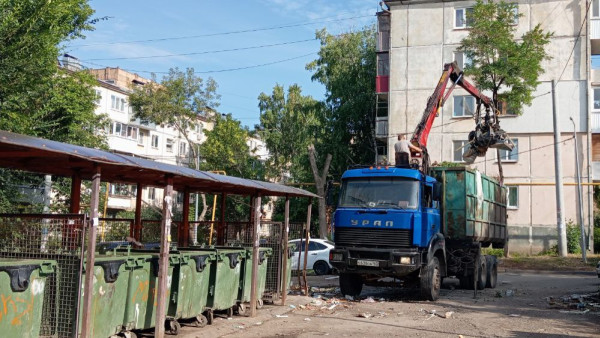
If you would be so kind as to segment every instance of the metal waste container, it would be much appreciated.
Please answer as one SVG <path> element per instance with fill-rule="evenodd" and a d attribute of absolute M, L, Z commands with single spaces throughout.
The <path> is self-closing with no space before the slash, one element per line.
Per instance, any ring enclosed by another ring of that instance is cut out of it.
<path fill-rule="evenodd" d="M 250 302 L 251 292 L 252 270 L 252 248 L 247 248 L 243 256 L 241 276 L 240 286 L 240 290 L 238 298 L 237 311 L 242 315 L 245 311 L 245 307 L 243 303 Z M 262 306 L 262 296 L 265 289 L 267 273 L 267 258 L 272 255 L 272 249 L 265 247 L 259 247 L 259 255 L 257 279 L 257 299 L 259 302 L 259 307 Z"/>
<path fill-rule="evenodd" d="M 0 320 L 0 335 L 6 337 L 38 337 L 39 335 L 42 317 L 42 310 L 44 302 L 44 290 L 46 286 L 46 278 L 56 270 L 56 262 L 50 260 L 18 259 L 0 258 L 0 294 L 2 301 L 2 309 Z"/>
<path fill-rule="evenodd" d="M 94 262 L 92 300 L 92 311 L 90 315 L 91 320 L 90 333 L 91 337 L 108 337 L 119 333 L 125 330 L 124 322 L 130 275 L 136 263 L 133 257 L 125 256 L 117 256 L 97 255 Z M 84 291 L 82 282 L 79 312 L 79 329 L 82 329 Z M 85 275 L 90 272 L 85 270 L 86 265 L 84 261 L 84 268 L 81 281 L 85 281 Z"/>

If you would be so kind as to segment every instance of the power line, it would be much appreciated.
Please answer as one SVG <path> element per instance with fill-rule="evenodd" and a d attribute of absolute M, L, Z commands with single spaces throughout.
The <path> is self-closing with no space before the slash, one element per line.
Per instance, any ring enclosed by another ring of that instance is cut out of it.
<path fill-rule="evenodd" d="M 197 52 L 184 53 L 176 54 L 169 54 L 157 55 L 145 56 L 127 57 L 105 58 L 99 58 L 80 60 L 81 61 L 96 61 L 119 60 L 146 59 L 157 58 L 161 58 L 181 56 L 187 56 L 208 54 L 228 52 L 246 50 L 256 49 L 287 45 L 295 44 L 312 41 L 317 41 L 316 37 L 311 39 L 297 40 L 295 41 L 279 43 L 261 45 L 255 46 L 243 47 L 228 49 L 217 50 Z"/>
<path fill-rule="evenodd" d="M 553 142 L 553 143 L 526 150 L 512 154 L 512 153 L 509 155 L 518 155 L 528 153 L 537 150 L 556 145 L 557 144 L 565 143 L 570 140 L 574 139 L 574 137 L 570 137 L 570 138 L 557 142 Z M 471 163 L 473 164 L 479 164 L 494 160 L 498 160 L 496 159 L 485 159 L 487 160 L 483 160 L 476 162 Z"/>
<path fill-rule="evenodd" d="M 234 71 L 243 70 L 262 67 L 281 63 L 298 59 L 312 55 L 317 54 L 317 52 L 310 52 L 312 53 L 304 54 L 299 56 L 278 60 L 271 62 L 253 65 L 241 67 L 232 68 L 216 70 L 200 71 L 195 71 L 194 74 L 201 74 L 218 73 Z M 122 69 L 130 72 L 139 73 L 169 74 L 169 72 L 161 71 L 163 72 L 157 71 L 151 71 L 122 68 Z M 105 68 L 109 68 L 106 66 L 90 62 L 81 62 Z"/>
<path fill-rule="evenodd" d="M 209 37 L 226 35 L 246 33 L 264 31 L 275 30 L 279 29 L 297 27 L 321 23 L 326 23 L 342 21 L 369 17 L 373 17 L 373 15 L 363 15 L 361 16 L 356 16 L 344 18 L 325 20 L 308 22 L 261 28 L 240 30 L 216 33 L 185 36 L 171 37 L 151 39 L 113 42 L 73 45 L 70 47 L 84 47 L 104 45 L 126 44 L 139 43 L 155 42 L 175 40 L 190 39 L 205 37 Z"/>

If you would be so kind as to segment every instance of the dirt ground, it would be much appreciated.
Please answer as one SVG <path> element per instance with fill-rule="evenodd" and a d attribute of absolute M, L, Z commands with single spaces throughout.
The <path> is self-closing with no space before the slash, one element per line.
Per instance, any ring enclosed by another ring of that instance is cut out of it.
<path fill-rule="evenodd" d="M 401 292 L 392 288 L 380 287 L 365 287 L 358 302 L 344 299 L 337 292 L 337 276 L 309 276 L 309 284 L 314 292 L 312 297 L 290 295 L 286 305 L 265 305 L 255 318 L 236 316 L 228 320 L 225 315 L 218 316 L 213 325 L 202 328 L 183 327 L 178 337 L 184 338 L 201 337 L 230 337 L 242 335 L 246 337 L 306 337 L 321 336 L 344 337 L 391 336 L 458 337 L 519 337 L 600 336 L 600 300 L 598 296 L 600 280 L 595 273 L 533 273 L 529 271 L 499 273 L 498 288 L 480 291 L 475 299 L 473 291 L 458 289 L 458 280 L 445 279 L 440 299 L 436 302 L 420 301 L 408 292 Z"/>

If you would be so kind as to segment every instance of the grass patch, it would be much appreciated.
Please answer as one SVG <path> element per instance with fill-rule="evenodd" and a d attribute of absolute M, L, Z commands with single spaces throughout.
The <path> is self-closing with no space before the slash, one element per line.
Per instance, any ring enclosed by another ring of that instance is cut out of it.
<path fill-rule="evenodd" d="M 511 255 L 511 257 L 502 259 L 501 267 L 507 269 L 532 270 L 561 271 L 594 271 L 600 259 L 600 255 L 597 254 L 593 255 L 589 254 L 587 257 L 587 264 L 584 264 L 580 255 L 571 254 L 566 257 L 560 257 L 553 255 L 521 256 Z"/>

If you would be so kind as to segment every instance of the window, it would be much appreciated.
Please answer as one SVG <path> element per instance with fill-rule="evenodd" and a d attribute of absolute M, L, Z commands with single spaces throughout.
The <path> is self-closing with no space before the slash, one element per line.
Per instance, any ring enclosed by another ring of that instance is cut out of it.
<path fill-rule="evenodd" d="M 174 142 L 173 139 L 166 139 L 166 152 L 171 152 L 172 154 L 173 150 L 173 146 Z"/>
<path fill-rule="evenodd" d="M 159 136 L 157 135 L 152 135 L 151 144 L 152 148 L 158 148 L 159 146 Z"/>
<path fill-rule="evenodd" d="M 471 58 L 470 58 L 463 52 L 456 51 L 455 53 L 454 51 L 454 59 L 457 63 L 460 68 L 464 70 L 464 69 L 472 64 Z"/>
<path fill-rule="evenodd" d="M 124 196 L 129 196 L 133 195 L 134 191 L 132 191 L 131 186 L 130 186 L 126 184 L 112 184 L 111 183 L 109 192 L 111 195 Z"/>
<path fill-rule="evenodd" d="M 143 146 L 144 144 L 146 133 L 141 130 L 139 130 L 138 136 L 139 134 L 138 143 L 138 144 Z"/>
<path fill-rule="evenodd" d="M 600 110 L 600 88 L 593 88 L 593 110 Z"/>
<path fill-rule="evenodd" d="M 517 116 L 517 110 L 509 104 L 507 105 L 506 102 L 501 100 L 498 103 L 498 108 L 501 113 L 499 114 L 504 114 L 504 116 Z M 506 108 L 503 106 L 508 105 L 506 107 Z"/>
<path fill-rule="evenodd" d="M 102 96 L 102 92 L 99 90 L 95 90 L 96 97 L 95 102 L 98 106 L 99 105 L 101 104 Z"/>
<path fill-rule="evenodd" d="M 464 141 L 460 140 L 462 141 L 453 141 L 453 162 L 464 162 L 462 156 L 464 152 L 468 150 L 470 146 L 469 147 L 469 142 L 465 140 Z"/>
<path fill-rule="evenodd" d="M 515 3 L 513 9 L 512 7 L 513 15 L 513 20 L 512 24 L 514 25 L 518 25 L 519 19 L 518 5 L 519 4 Z"/>
<path fill-rule="evenodd" d="M 117 110 L 123 112 L 125 111 L 125 100 L 114 95 L 111 95 L 111 108 L 115 110 Z"/>
<path fill-rule="evenodd" d="M 518 139 L 512 139 L 513 144 L 514 142 L 514 147 L 512 151 L 502 150 L 500 150 L 500 157 L 502 160 L 502 162 L 517 162 L 518 160 Z"/>
<path fill-rule="evenodd" d="M 417 209 L 419 205 L 419 181 L 409 179 L 392 177 L 393 178 L 375 177 L 373 178 L 355 178 L 344 180 L 340 193 L 339 207 L 398 209 Z"/>
<path fill-rule="evenodd" d="M 456 8 L 455 11 L 455 18 L 454 27 L 458 29 L 467 28 L 471 26 L 471 22 L 469 18 L 473 10 L 473 8 Z"/>
<path fill-rule="evenodd" d="M 519 205 L 518 190 L 518 186 L 509 186 L 508 189 L 508 197 L 507 195 L 508 203 L 508 208 L 516 209 Z"/>
<path fill-rule="evenodd" d="M 184 142 L 180 142 L 179 147 L 179 156 L 186 156 L 187 152 L 187 144 Z"/>
<path fill-rule="evenodd" d="M 154 200 L 156 195 L 155 190 L 155 188 L 151 187 L 149 188 L 148 189 L 148 195 L 147 195 L 149 200 Z"/>
<path fill-rule="evenodd" d="M 599 18 L 600 16 L 600 1 L 598 0 L 592 0 L 592 18 Z"/>
<path fill-rule="evenodd" d="M 600 69 L 600 55 L 591 55 L 591 69 Z"/>
<path fill-rule="evenodd" d="M 140 142 L 140 137 L 139 130 L 137 127 L 131 126 L 118 122 L 114 122 L 113 127 L 113 135 L 115 135 L 134 140 Z"/>
<path fill-rule="evenodd" d="M 453 117 L 460 117 L 473 116 L 475 109 L 475 98 L 471 96 L 454 96 Z"/>

